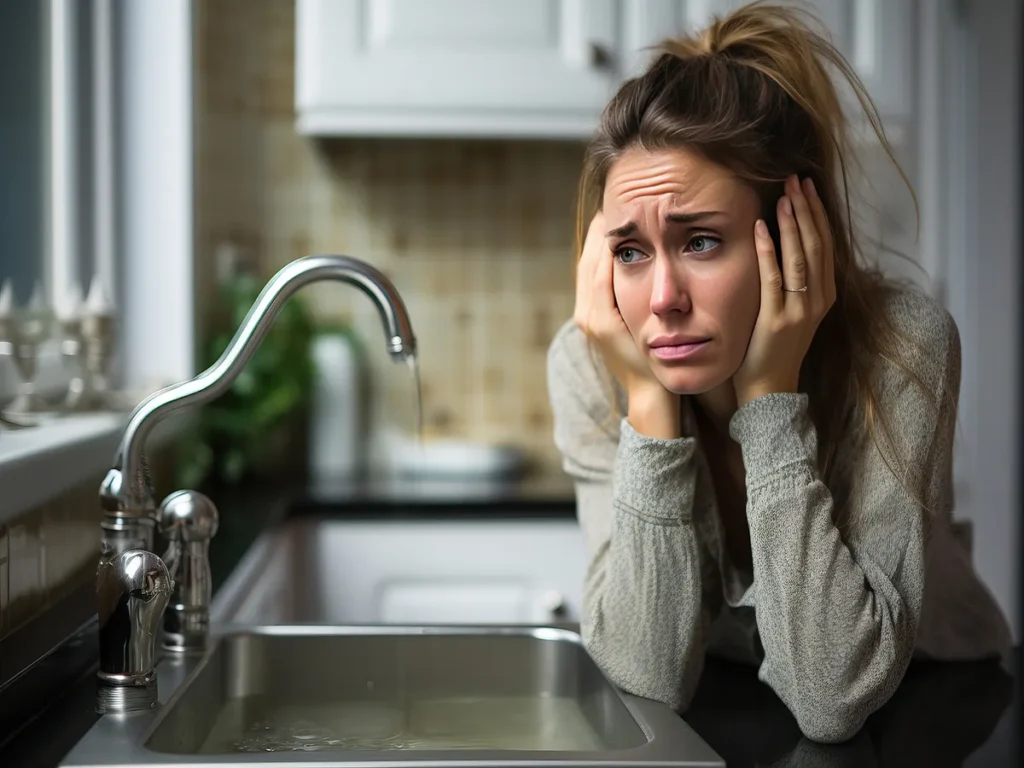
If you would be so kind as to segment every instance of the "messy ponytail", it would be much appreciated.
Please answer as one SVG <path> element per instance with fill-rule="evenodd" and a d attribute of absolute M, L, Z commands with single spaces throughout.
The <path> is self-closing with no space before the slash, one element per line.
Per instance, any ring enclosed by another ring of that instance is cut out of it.
<path fill-rule="evenodd" d="M 908 361 L 914 357 L 883 309 L 891 285 L 862 259 L 851 210 L 850 187 L 853 139 L 830 68 L 840 84 L 851 89 L 877 139 L 914 196 L 908 179 L 896 160 L 873 103 L 853 69 L 833 45 L 823 26 L 805 10 L 756 2 L 715 20 L 699 34 L 664 41 L 643 74 L 626 82 L 604 110 L 598 130 L 587 151 L 581 180 L 577 221 L 577 254 L 581 253 L 589 222 L 600 206 L 609 169 L 626 150 L 686 148 L 733 172 L 757 192 L 764 217 L 780 252 L 775 208 L 788 176 L 811 177 L 828 216 L 835 250 L 836 302 L 819 327 L 801 370 L 801 391 L 808 392 L 810 413 L 819 435 L 819 466 L 828 480 L 839 441 L 853 418 L 862 421 L 891 469 L 904 481 L 908 469 L 898 453 L 871 382 L 871 372 L 881 358 L 896 364 L 934 399 Z"/>

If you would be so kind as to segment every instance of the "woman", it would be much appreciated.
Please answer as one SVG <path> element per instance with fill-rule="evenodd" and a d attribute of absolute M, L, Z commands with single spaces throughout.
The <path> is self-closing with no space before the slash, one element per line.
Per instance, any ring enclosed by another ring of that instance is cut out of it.
<path fill-rule="evenodd" d="M 925 296 L 889 284 L 859 263 L 847 196 L 848 132 L 827 66 L 847 80 L 888 152 L 875 110 L 845 60 L 792 9 L 755 5 L 718 20 L 700 36 L 669 41 L 643 75 L 626 83 L 608 105 L 587 155 L 581 186 L 580 246 L 575 314 L 550 344 L 548 363 L 556 442 L 577 488 L 578 512 L 590 553 L 582 628 L 586 647 L 612 681 L 629 692 L 685 709 L 699 680 L 706 651 L 754 663 L 811 740 L 845 741 L 893 694 L 913 656 L 958 660 L 1002 653 L 1010 643 L 1007 623 L 952 532 L 952 453 L 960 375 L 959 336 L 949 314 Z"/>

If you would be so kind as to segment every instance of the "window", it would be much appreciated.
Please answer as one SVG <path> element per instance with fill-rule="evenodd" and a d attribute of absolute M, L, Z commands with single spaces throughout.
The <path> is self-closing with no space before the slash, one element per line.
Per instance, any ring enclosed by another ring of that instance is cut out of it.
<path fill-rule="evenodd" d="M 48 308 L 65 315 L 97 285 L 116 311 L 115 382 L 136 392 L 185 378 L 192 374 L 191 6 L 189 0 L 136 3 L 98 0 L 2 0 L 0 8 L 0 114 L 0 285 L 9 280 L 17 307 L 26 306 L 38 284 Z M 60 340 L 54 337 L 42 350 L 37 380 L 43 390 L 58 398 L 69 377 L 60 361 Z M 0 358 L 0 408 L 8 401 L 18 380 L 9 354 Z"/>
<path fill-rule="evenodd" d="M 46 46 L 45 4 L 34 0 L 11 0 L 0 4 L 0 146 L 0 282 L 10 281 L 17 302 L 27 302 L 36 282 L 42 278 L 43 255 L 45 243 L 45 180 L 47 159 L 45 142 L 46 114 Z"/>
<path fill-rule="evenodd" d="M 94 282 L 109 299 L 114 289 L 113 164 L 111 5 L 110 0 L 5 0 L 0 6 L 0 111 L 0 255 L 0 285 L 7 284 L 15 310 L 26 307 L 37 292 L 47 308 L 61 317 L 74 313 Z M 44 396 L 59 398 L 70 377 L 60 362 L 60 341 L 54 325 L 51 337 L 37 349 L 39 363 L 34 379 Z M 8 344 L 0 373 L 0 405 L 9 400 L 20 377 L 13 365 L 14 349 Z"/>
<path fill-rule="evenodd" d="M 121 403 L 129 407 L 154 389 L 192 376 L 192 104 L 191 0 L 0 0 L 0 183 L 0 285 L 9 280 L 17 307 L 26 306 L 37 284 L 47 305 L 62 314 L 94 283 L 102 286 L 115 311 L 112 381 Z M 61 415 L 15 431 L 0 424 L 0 486 L 5 492 L 0 522 L 109 467 L 114 442 L 129 414 L 124 410 Z M 46 399 L 59 403 L 66 394 L 73 369 L 62 361 L 59 328 L 54 327 L 51 339 L 40 347 L 35 382 Z M 9 345 L 0 338 L 0 410 L 10 403 L 20 383 Z"/>

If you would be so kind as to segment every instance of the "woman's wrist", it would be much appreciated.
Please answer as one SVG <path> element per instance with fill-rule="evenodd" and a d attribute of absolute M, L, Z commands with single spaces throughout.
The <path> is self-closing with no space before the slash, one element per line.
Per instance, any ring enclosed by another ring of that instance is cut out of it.
<path fill-rule="evenodd" d="M 771 394 L 794 393 L 798 392 L 798 384 L 796 380 L 783 382 L 777 382 L 765 381 L 735 386 L 735 391 L 737 407 L 741 408 L 756 398 Z"/>
<path fill-rule="evenodd" d="M 628 391 L 628 404 L 627 419 L 630 425 L 639 434 L 656 439 L 676 439 L 682 436 L 680 418 L 681 400 L 680 396 L 670 392 L 657 382 L 629 386 Z"/>

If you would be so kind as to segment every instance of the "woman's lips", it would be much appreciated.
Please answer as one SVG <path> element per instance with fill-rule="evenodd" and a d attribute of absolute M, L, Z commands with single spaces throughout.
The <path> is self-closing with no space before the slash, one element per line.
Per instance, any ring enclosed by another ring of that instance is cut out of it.
<path fill-rule="evenodd" d="M 708 340 L 675 344 L 661 344 L 651 347 L 652 353 L 661 360 L 671 361 L 685 359 L 700 351 L 707 345 Z"/>

